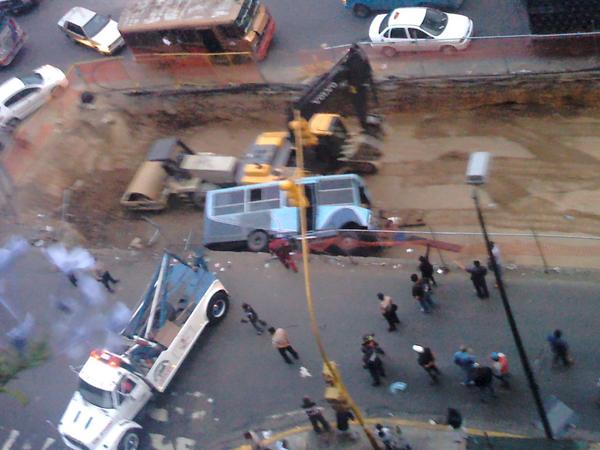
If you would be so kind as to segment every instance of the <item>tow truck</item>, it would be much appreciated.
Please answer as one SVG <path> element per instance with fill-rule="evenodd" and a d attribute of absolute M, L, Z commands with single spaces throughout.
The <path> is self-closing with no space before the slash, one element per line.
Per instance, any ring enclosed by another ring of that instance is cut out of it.
<path fill-rule="evenodd" d="M 372 174 L 377 172 L 379 166 L 377 161 L 382 155 L 383 122 L 381 117 L 368 112 L 369 92 L 376 103 L 378 101 L 370 64 L 364 51 L 355 43 L 331 69 L 310 83 L 304 93 L 290 105 L 287 115 L 288 131 L 261 133 L 241 161 L 237 179 L 239 184 L 250 184 L 267 182 L 285 178 L 295 164 L 295 129 L 301 129 L 303 144 L 306 151 L 305 162 L 307 170 L 318 174 L 345 173 Z M 333 99 L 340 103 L 351 101 L 361 126 L 361 133 L 350 133 Z M 295 111 L 299 112 L 300 118 L 294 117 Z"/>
<path fill-rule="evenodd" d="M 72 397 L 59 423 L 58 429 L 66 447 L 77 450 L 136 450 L 146 448 L 142 426 L 138 423 L 145 406 L 155 394 L 164 392 L 206 326 L 218 323 L 226 316 L 229 308 L 229 299 L 227 291 L 219 279 L 209 271 L 202 258 L 197 258 L 192 265 L 167 251 L 163 257 L 128 324 L 121 333 L 124 351 L 94 350 L 78 373 L 79 385 Z"/>

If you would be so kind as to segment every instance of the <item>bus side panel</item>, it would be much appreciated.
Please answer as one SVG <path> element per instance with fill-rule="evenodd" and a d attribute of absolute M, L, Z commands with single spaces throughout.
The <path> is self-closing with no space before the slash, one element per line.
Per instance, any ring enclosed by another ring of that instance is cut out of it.
<path fill-rule="evenodd" d="M 360 207 L 352 206 L 340 206 L 333 205 L 329 206 L 319 206 L 318 209 L 316 223 L 318 230 L 331 229 L 341 229 L 345 224 L 353 222 L 362 227 L 368 227 L 369 224 L 370 210 Z"/>
<path fill-rule="evenodd" d="M 216 244 L 241 242 L 245 241 L 247 237 L 247 233 L 244 227 L 239 223 L 239 219 L 232 222 L 230 216 L 217 216 L 209 217 L 205 208 L 205 213 L 203 231 L 203 245 L 208 246 Z"/>

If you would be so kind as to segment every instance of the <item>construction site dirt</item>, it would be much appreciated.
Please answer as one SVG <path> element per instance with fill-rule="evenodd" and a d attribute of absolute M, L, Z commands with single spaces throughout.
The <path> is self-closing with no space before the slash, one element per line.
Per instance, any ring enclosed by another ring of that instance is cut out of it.
<path fill-rule="evenodd" d="M 430 107 L 428 113 L 385 112 L 386 133 L 380 172 L 365 178 L 376 208 L 405 222 L 421 221 L 437 231 L 477 231 L 478 226 L 470 189 L 465 183 L 464 174 L 469 154 L 474 151 L 486 151 L 494 154 L 489 181 L 480 194 L 490 230 L 596 234 L 600 223 L 600 110 L 563 106 L 559 108 L 534 105 L 507 104 L 463 110 Z M 290 96 L 251 93 L 210 95 L 194 94 L 174 96 L 133 96 L 111 93 L 99 95 L 91 107 L 80 106 L 77 95 L 58 109 L 44 108 L 32 119 L 41 124 L 52 124 L 49 132 L 36 140 L 27 135 L 27 123 L 17 133 L 17 143 L 11 158 L 19 158 L 19 169 L 11 172 L 16 188 L 16 207 L 21 222 L 60 228 L 61 222 L 66 222 L 73 238 L 94 247 L 127 247 L 137 236 L 146 239 L 158 226 L 167 242 L 180 243 L 191 235 L 200 242 L 202 213 L 190 205 L 172 205 L 160 214 L 141 215 L 124 211 L 118 202 L 136 169 L 143 160 L 152 141 L 160 137 L 177 136 L 195 151 L 241 156 L 261 131 L 285 130 L 285 106 Z"/>

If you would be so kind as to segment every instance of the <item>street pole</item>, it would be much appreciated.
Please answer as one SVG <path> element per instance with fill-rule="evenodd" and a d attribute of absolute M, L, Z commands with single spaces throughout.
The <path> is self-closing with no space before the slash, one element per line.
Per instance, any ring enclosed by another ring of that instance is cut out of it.
<path fill-rule="evenodd" d="M 310 317 L 311 329 L 317 343 L 318 348 L 323 361 L 333 378 L 335 386 L 339 388 L 340 392 L 348 402 L 372 447 L 375 450 L 381 450 L 372 433 L 368 430 L 360 410 L 348 392 L 343 382 L 340 374 L 336 366 L 332 364 L 327 354 L 321 338 L 315 311 L 312 293 L 309 260 L 309 250 L 306 236 L 307 232 L 306 215 L 306 201 L 300 201 L 299 207 L 300 211 L 301 239 L 303 265 L 304 269 L 304 281 L 308 312 Z M 294 178 L 301 178 L 304 174 L 304 165 L 302 139 L 299 128 L 294 128 L 296 150 L 297 168 Z M 294 119 L 298 125 L 302 119 L 298 111 L 294 111 Z"/>
<path fill-rule="evenodd" d="M 492 251 L 482 211 L 480 205 L 477 188 L 473 187 L 472 195 L 475 205 L 478 217 L 479 223 L 481 227 L 487 251 L 492 267 L 498 287 L 502 302 L 517 349 L 519 354 L 520 360 L 526 375 L 530 389 L 534 399 L 539 416 L 545 432 L 546 438 L 550 440 L 554 439 L 553 433 L 544 407 L 541 398 L 538 386 L 533 373 L 516 324 L 497 263 Z"/>

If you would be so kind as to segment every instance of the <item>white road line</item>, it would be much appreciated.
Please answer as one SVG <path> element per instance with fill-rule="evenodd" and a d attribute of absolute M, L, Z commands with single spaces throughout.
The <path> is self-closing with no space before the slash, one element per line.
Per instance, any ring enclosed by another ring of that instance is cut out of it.
<path fill-rule="evenodd" d="M 30 442 L 27 441 L 21 448 L 21 450 L 32 450 L 33 448 Z"/>
<path fill-rule="evenodd" d="M 177 439 L 176 437 L 176 442 L 175 449 L 178 450 L 194 450 L 196 441 L 194 440 L 182 437 L 178 437 Z"/>
<path fill-rule="evenodd" d="M 50 447 L 56 442 L 55 439 L 51 438 L 47 438 L 41 450 L 46 450 Z"/>
<path fill-rule="evenodd" d="M 20 434 L 20 432 L 16 430 L 12 429 L 14 430 L 11 430 L 8 438 L 4 443 L 1 450 L 10 450 L 14 444 Z"/>

